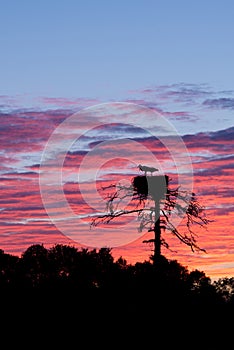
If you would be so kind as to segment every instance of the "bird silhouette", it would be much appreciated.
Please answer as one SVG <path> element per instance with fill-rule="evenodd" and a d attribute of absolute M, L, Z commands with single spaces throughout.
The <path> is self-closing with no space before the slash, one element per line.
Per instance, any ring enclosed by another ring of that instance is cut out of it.
<path fill-rule="evenodd" d="M 159 171 L 159 169 L 152 167 L 146 166 L 139 164 L 138 167 L 140 170 L 145 172 L 145 176 L 146 176 L 148 171 L 149 172 L 151 173 L 151 176 L 153 172 L 158 171 Z"/>

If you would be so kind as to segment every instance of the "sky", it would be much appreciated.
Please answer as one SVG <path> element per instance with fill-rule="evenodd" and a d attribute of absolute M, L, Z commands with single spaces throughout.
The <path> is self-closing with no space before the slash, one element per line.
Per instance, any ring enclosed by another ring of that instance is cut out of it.
<path fill-rule="evenodd" d="M 1 200 L 0 215 L 0 247 L 6 252 L 20 255 L 29 245 L 38 243 L 48 245 L 59 243 L 83 245 L 114 245 L 113 253 L 116 257 L 123 256 L 129 262 L 143 261 L 150 256 L 152 247 L 142 243 L 143 237 L 137 230 L 136 222 L 124 222 L 92 231 L 88 229 L 87 218 L 104 210 L 105 201 L 99 187 L 109 183 L 130 182 L 133 176 L 139 175 L 138 163 L 157 165 L 161 173 L 178 179 L 182 186 L 191 186 L 206 208 L 207 215 L 211 220 L 206 230 L 197 229 L 197 240 L 207 253 L 195 253 L 167 234 L 172 250 L 163 251 L 168 258 L 176 259 L 190 269 L 198 268 L 214 279 L 225 276 L 234 277 L 233 157 L 234 131 L 233 119 L 234 109 L 234 48 L 233 44 L 234 30 L 234 3 L 230 1 L 117 1 L 25 1 L 2 2 L 0 17 L 1 48 L 0 61 L 0 159 Z"/>

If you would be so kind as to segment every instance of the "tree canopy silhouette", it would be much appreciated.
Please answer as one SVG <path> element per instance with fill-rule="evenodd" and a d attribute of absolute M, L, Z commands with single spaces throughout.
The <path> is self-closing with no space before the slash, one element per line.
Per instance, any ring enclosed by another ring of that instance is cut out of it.
<path fill-rule="evenodd" d="M 121 301 L 133 304 L 150 297 L 158 300 L 155 305 L 162 302 L 168 305 L 180 303 L 192 305 L 233 305 L 234 286 L 233 278 L 223 278 L 213 282 L 203 271 L 195 270 L 190 271 L 175 260 L 170 260 L 163 257 L 157 265 L 147 261 L 130 264 L 121 256 L 115 260 L 109 248 L 93 249 L 79 249 L 73 246 L 58 244 L 48 248 L 41 244 L 36 244 L 31 246 L 19 257 L 10 254 L 6 254 L 0 249 L 0 293 L 12 290 L 46 291 L 53 290 L 53 295 L 61 291 L 63 296 L 76 298 L 82 294 L 83 299 L 91 293 L 92 297 L 99 295 L 111 296 L 116 292 Z"/>

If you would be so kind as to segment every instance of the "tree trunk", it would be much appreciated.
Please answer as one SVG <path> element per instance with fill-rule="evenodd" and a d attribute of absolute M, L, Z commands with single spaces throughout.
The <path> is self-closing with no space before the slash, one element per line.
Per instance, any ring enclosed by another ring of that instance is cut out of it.
<path fill-rule="evenodd" d="M 160 219 L 160 201 L 155 201 L 155 216 L 154 233 L 155 237 L 154 238 L 154 262 L 156 262 L 160 260 L 161 254 L 161 238 Z"/>

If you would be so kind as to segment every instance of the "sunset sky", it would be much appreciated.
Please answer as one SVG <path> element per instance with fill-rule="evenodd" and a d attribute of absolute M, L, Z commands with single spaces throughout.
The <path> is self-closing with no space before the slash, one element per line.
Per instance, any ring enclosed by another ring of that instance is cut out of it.
<path fill-rule="evenodd" d="M 234 121 L 234 44 L 234 3 L 230 1 L 117 1 L 32 1 L 24 0 L 1 3 L 0 106 L 1 119 L 0 132 L 0 167 L 1 189 L 0 226 L 0 248 L 6 252 L 19 255 L 32 244 L 41 243 L 48 247 L 56 243 L 95 247 L 113 245 L 113 256 L 122 256 L 130 263 L 148 260 L 152 247 L 143 243 L 143 233 L 137 232 L 137 222 L 126 220 L 121 223 L 90 230 L 89 217 L 105 210 L 105 203 L 100 188 L 108 183 L 129 183 L 134 176 L 139 175 L 138 163 L 156 166 L 161 174 L 167 174 L 184 186 L 193 190 L 206 208 L 207 217 L 211 220 L 206 230 L 194 227 L 198 244 L 207 252 L 193 252 L 167 233 L 165 235 L 172 250 L 162 250 L 166 257 L 176 259 L 190 269 L 198 268 L 214 279 L 234 276 L 234 204 L 233 199 Z"/>

